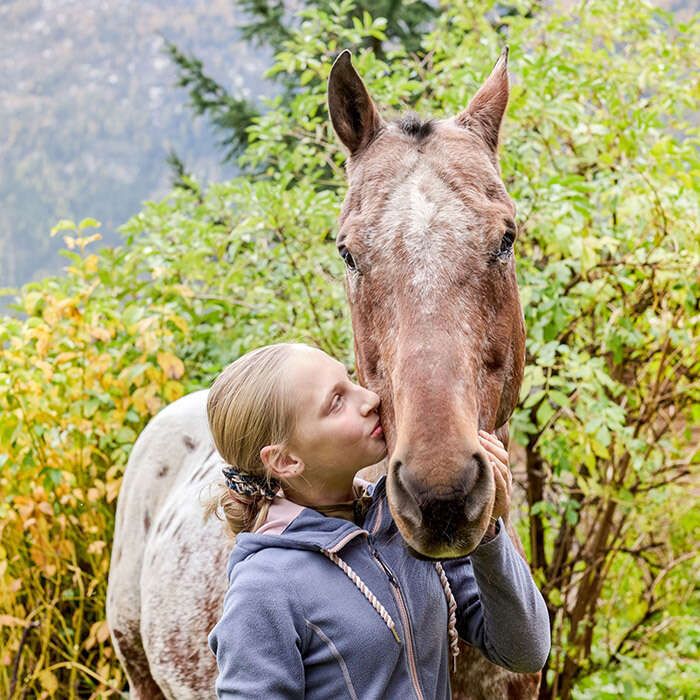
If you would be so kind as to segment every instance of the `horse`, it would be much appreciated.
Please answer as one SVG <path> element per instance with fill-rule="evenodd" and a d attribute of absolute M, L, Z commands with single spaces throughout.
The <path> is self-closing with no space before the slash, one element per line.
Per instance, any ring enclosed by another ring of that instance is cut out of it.
<path fill-rule="evenodd" d="M 422 120 L 412 112 L 388 121 L 382 117 L 345 50 L 336 58 L 327 83 L 328 107 L 333 129 L 347 151 L 347 192 L 340 213 L 336 246 L 346 265 L 344 284 L 351 312 L 358 380 L 381 397 L 380 415 L 387 443 L 387 458 L 364 473 L 387 473 L 387 497 L 392 515 L 411 555 L 428 559 L 464 556 L 477 546 L 487 527 L 496 489 L 488 460 L 478 441 L 478 429 L 494 431 L 507 447 L 508 421 L 517 402 L 525 363 L 525 330 L 515 274 L 513 247 L 516 236 L 515 207 L 502 182 L 498 157 L 500 127 L 509 96 L 506 46 L 490 74 L 460 114 L 443 119 Z M 213 444 L 206 420 L 206 389 L 182 397 L 156 415 L 137 438 L 128 462 L 118 500 L 107 596 L 107 619 L 117 656 L 124 666 L 133 700 L 206 698 L 212 696 L 217 669 L 206 638 L 219 616 L 227 584 L 226 563 L 232 544 L 219 519 L 202 520 L 201 487 L 219 476 L 223 463 Z M 460 642 L 461 652 L 452 682 L 454 699 L 537 698 L 541 674 L 516 674 L 488 662 L 479 652 Z M 522 546 L 509 521 L 506 530 L 523 556 Z"/>

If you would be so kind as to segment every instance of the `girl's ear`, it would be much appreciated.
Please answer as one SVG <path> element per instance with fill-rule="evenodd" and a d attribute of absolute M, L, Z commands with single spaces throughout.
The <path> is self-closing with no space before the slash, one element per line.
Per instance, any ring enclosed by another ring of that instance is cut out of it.
<path fill-rule="evenodd" d="M 260 452 L 260 456 L 261 460 L 266 467 L 275 477 L 285 479 L 298 476 L 304 471 L 304 462 L 287 452 L 281 444 L 264 446 Z"/>

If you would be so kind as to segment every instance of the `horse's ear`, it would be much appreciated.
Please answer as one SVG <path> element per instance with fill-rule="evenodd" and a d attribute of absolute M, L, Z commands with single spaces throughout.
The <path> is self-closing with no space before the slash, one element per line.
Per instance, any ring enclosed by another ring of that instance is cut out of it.
<path fill-rule="evenodd" d="M 456 117 L 457 124 L 466 128 L 474 128 L 480 133 L 491 150 L 496 154 L 498 147 L 500 126 L 507 105 L 509 94 L 509 83 L 507 65 L 509 48 L 505 45 L 491 73 L 471 100 L 465 110 Z"/>
<path fill-rule="evenodd" d="M 352 156 L 370 143 L 382 125 L 382 119 L 362 80 L 352 65 L 350 51 L 344 50 L 336 59 L 331 70 L 328 83 L 328 106 L 334 130 Z"/>

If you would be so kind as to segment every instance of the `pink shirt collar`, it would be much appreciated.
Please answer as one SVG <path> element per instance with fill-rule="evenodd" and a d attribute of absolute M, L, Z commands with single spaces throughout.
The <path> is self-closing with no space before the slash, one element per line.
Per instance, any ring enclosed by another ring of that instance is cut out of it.
<path fill-rule="evenodd" d="M 265 521 L 261 527 L 256 531 L 256 534 L 281 534 L 286 528 L 302 511 L 306 507 L 295 503 L 283 497 L 275 497 L 271 504 Z M 353 481 L 353 489 L 356 497 L 361 496 L 367 487 L 372 483 L 356 476 Z"/>

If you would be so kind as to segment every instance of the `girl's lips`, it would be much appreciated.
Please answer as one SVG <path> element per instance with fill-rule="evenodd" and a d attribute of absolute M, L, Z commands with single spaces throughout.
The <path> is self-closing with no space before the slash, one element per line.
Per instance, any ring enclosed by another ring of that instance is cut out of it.
<path fill-rule="evenodd" d="M 378 422 L 376 427 L 374 429 L 371 434 L 371 437 L 378 437 L 382 435 L 383 434 L 383 430 L 381 425 L 382 424 Z"/>

